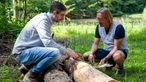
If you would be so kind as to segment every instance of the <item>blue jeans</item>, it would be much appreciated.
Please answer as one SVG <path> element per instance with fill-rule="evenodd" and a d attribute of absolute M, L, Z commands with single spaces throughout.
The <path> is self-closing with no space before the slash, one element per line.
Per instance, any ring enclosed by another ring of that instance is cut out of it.
<path fill-rule="evenodd" d="M 16 60 L 21 64 L 28 65 L 32 65 L 33 63 L 33 66 L 31 68 L 32 72 L 40 72 L 47 69 L 51 64 L 58 60 L 61 56 L 60 52 L 57 48 L 45 47 L 32 47 L 34 48 L 29 48 L 23 51 L 22 52 L 21 54 L 16 57 Z"/>

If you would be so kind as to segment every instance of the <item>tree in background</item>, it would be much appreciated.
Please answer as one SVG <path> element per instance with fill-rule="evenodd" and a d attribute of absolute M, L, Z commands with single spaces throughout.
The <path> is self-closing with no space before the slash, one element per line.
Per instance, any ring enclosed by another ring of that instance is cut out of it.
<path fill-rule="evenodd" d="M 16 21 L 18 18 L 18 13 L 17 4 L 17 0 L 13 0 L 13 16 Z"/>
<path fill-rule="evenodd" d="M 68 16 L 71 18 L 94 18 L 96 14 L 96 12 L 99 8 L 104 7 L 108 7 L 111 11 L 114 16 L 122 16 L 123 14 L 127 14 L 138 13 L 142 12 L 144 8 L 146 5 L 146 1 L 144 0 L 65 0 L 66 1 L 65 4 L 67 5 L 71 5 L 72 3 L 72 6 L 70 8 L 74 9 L 70 12 L 69 12 Z M 64 0 L 60 0 L 63 1 L 64 1 Z"/>
<path fill-rule="evenodd" d="M 2 39 L 3 35 L 15 35 L 16 37 L 17 32 L 10 32 L 10 30 L 15 30 L 20 29 L 24 26 L 27 21 L 37 14 L 43 12 L 47 12 L 51 3 L 55 0 L 4 0 L 0 0 L 0 26 L 1 24 L 0 36 Z M 141 14 L 143 10 L 146 5 L 146 1 L 144 0 L 56 0 L 57 1 L 63 2 L 66 6 L 68 9 L 67 16 L 66 18 L 76 19 L 85 18 L 95 18 L 97 10 L 102 7 L 108 7 L 111 11 L 114 16 L 121 16 L 124 14 L 128 14 L 137 13 L 141 12 Z"/>

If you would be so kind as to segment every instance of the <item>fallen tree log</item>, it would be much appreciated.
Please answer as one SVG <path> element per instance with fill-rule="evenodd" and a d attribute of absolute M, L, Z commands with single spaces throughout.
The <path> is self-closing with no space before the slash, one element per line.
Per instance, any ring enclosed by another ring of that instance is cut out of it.
<path fill-rule="evenodd" d="M 70 72 L 72 75 L 75 82 L 118 82 L 116 80 L 103 73 L 95 68 L 89 64 L 82 61 L 77 61 L 73 59 L 70 59 L 65 61 L 66 68 L 70 70 Z"/>
<path fill-rule="evenodd" d="M 74 67 L 74 74 L 73 74 L 75 82 L 117 82 L 117 81 L 107 75 L 96 69 L 90 65 L 84 62 L 79 62 L 75 64 Z"/>
<path fill-rule="evenodd" d="M 57 61 L 57 62 L 50 66 L 47 72 L 45 72 L 44 77 L 44 82 L 74 82 L 72 80 L 67 73 L 63 68 L 64 68 L 62 65 L 63 63 L 59 61 Z"/>
<path fill-rule="evenodd" d="M 58 67 L 53 68 L 50 72 L 49 70 L 45 75 L 44 80 L 44 82 L 117 82 L 116 80 L 112 78 L 107 75 L 96 69 L 90 65 L 82 61 L 78 61 L 73 59 L 67 59 L 62 63 L 66 66 L 62 67 L 61 65 L 56 65 L 60 67 L 59 68 L 61 68 L 62 71 L 59 70 L 58 68 Z M 66 70 L 63 69 L 65 68 Z M 66 79 L 67 77 L 67 81 Z"/>

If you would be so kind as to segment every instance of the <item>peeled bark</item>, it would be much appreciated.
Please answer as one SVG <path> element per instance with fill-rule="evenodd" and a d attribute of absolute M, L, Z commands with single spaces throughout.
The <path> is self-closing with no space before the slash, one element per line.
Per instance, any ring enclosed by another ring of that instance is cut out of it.
<path fill-rule="evenodd" d="M 75 82 L 117 82 L 117 81 L 105 74 L 98 70 L 94 68 L 90 65 L 84 62 L 79 62 L 75 64 L 74 67 L 74 74 L 73 74 Z"/>
<path fill-rule="evenodd" d="M 71 58 L 72 59 L 67 59 L 62 63 L 63 62 L 56 63 L 56 65 L 51 66 L 51 70 L 49 69 L 48 73 L 47 71 L 44 77 L 44 82 L 117 82 L 116 80 L 112 78 L 107 75 L 96 69 L 92 66 L 91 65 L 86 63 L 82 61 L 78 61 Z"/>

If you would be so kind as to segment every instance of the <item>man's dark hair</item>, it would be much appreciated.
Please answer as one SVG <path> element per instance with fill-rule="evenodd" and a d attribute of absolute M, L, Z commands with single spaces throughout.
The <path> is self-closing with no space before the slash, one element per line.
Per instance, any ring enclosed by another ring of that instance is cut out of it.
<path fill-rule="evenodd" d="M 56 13 L 60 13 L 62 11 L 66 11 L 67 10 L 65 6 L 63 6 L 65 5 L 60 2 L 56 1 L 55 1 L 51 4 L 50 9 L 49 13 L 50 12 L 51 13 L 55 10 L 58 12 Z"/>

